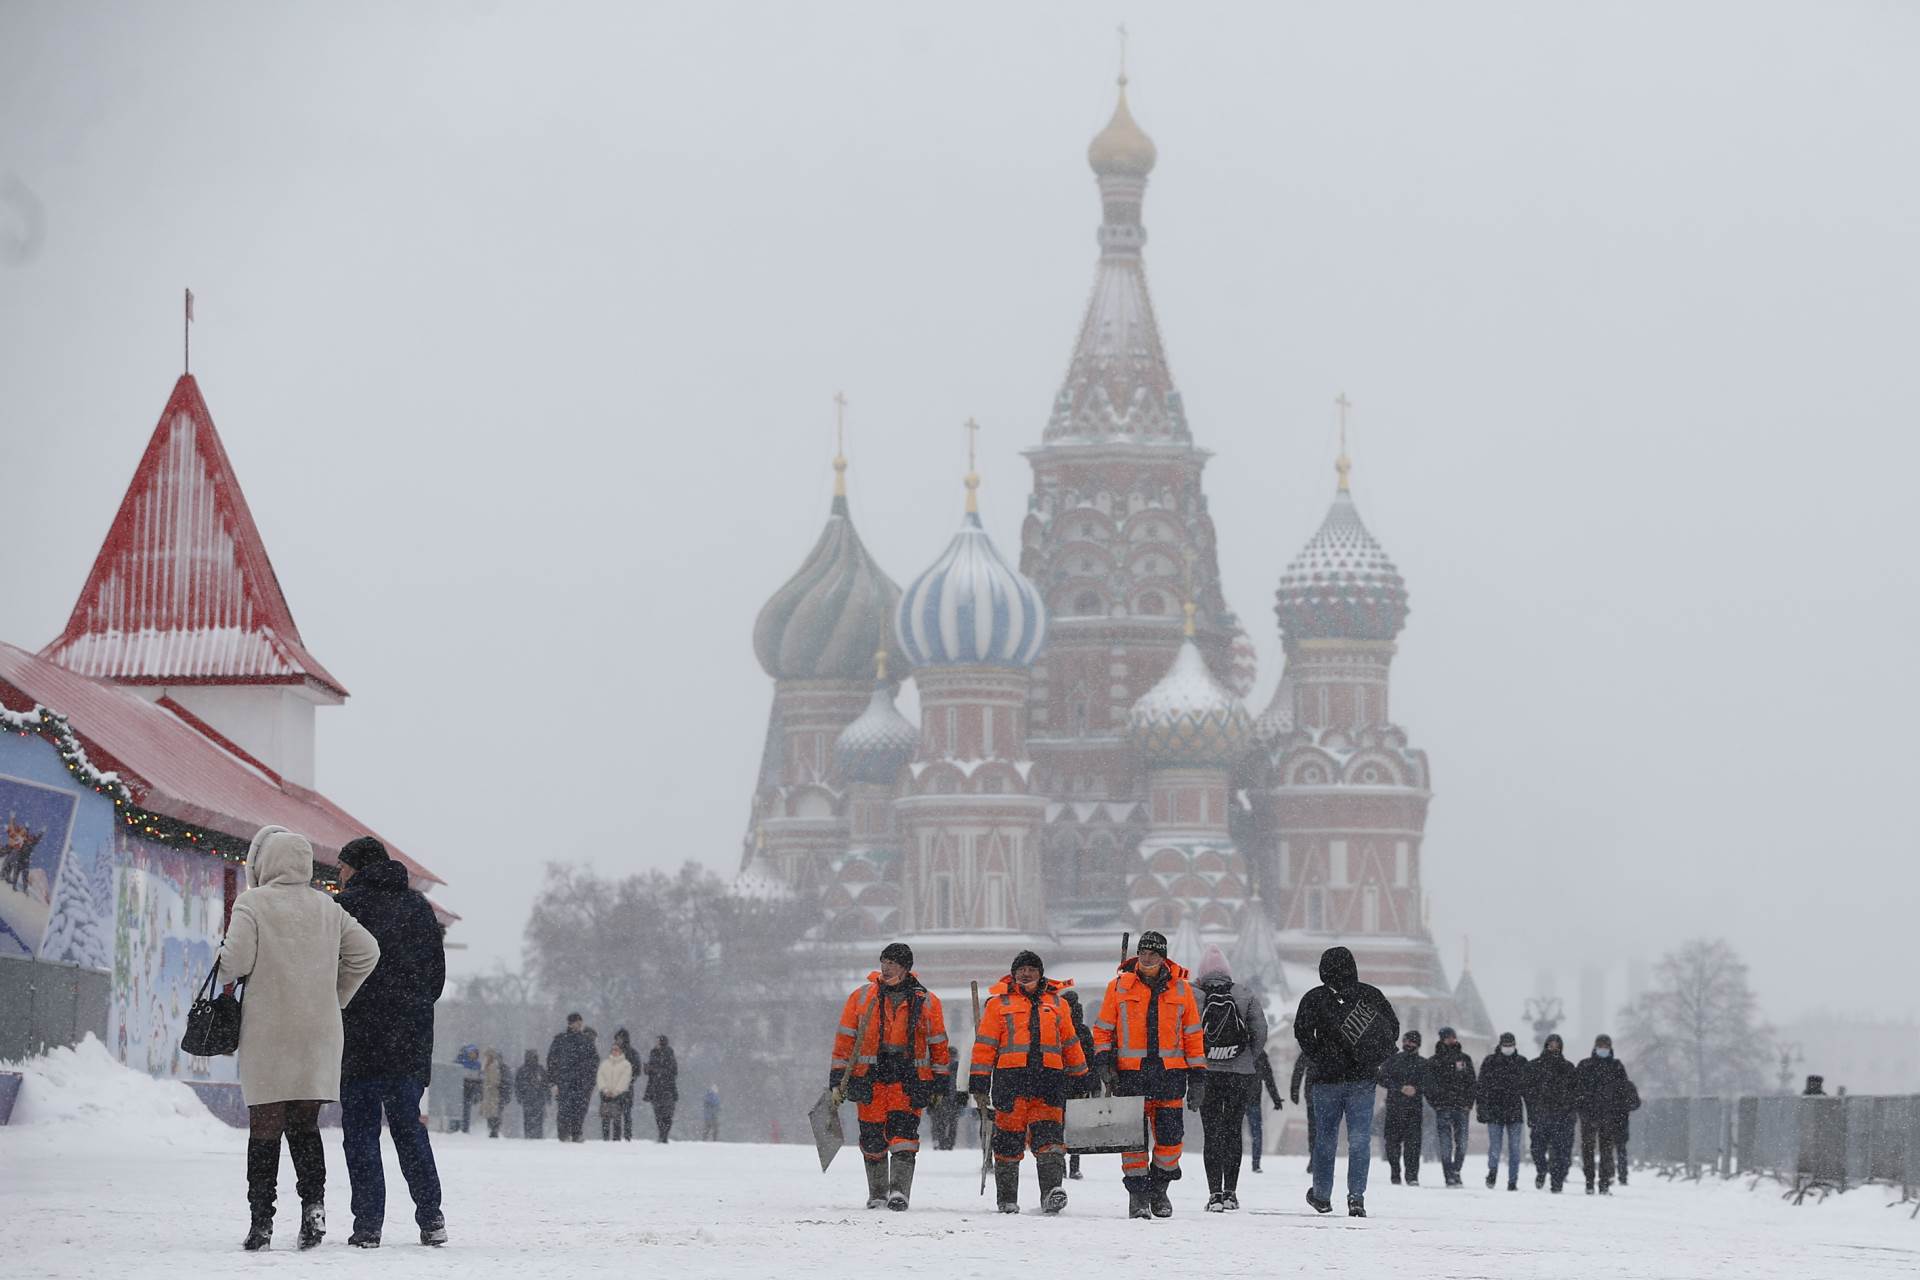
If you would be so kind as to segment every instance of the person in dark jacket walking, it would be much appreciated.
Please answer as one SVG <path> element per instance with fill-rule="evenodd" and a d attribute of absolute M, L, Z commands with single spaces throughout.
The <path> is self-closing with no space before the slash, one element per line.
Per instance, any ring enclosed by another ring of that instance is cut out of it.
<path fill-rule="evenodd" d="M 625 1027 L 615 1029 L 613 1044 L 628 1061 L 632 1080 L 639 1080 L 644 1067 L 638 1054 L 632 1045 L 630 1035 Z M 621 1134 L 622 1140 L 630 1141 L 632 1137 L 632 1115 L 635 1090 L 630 1086 L 619 1098 Z"/>
<path fill-rule="evenodd" d="M 1296 1058 L 1292 1069 L 1289 1090 L 1289 1100 L 1297 1107 L 1302 1107 L 1307 1127 L 1307 1143 L 1310 1153 L 1313 1149 L 1316 1131 L 1313 1107 L 1302 1102 L 1304 1088 L 1306 1097 L 1310 1098 L 1313 1079 L 1312 1060 L 1302 1052 Z"/>
<path fill-rule="evenodd" d="M 563 1142 L 583 1142 L 585 1120 L 598 1070 L 598 1055 L 591 1034 L 585 1030 L 583 1016 L 575 1012 L 568 1015 L 565 1030 L 552 1039 L 547 1058 L 546 1073 L 556 1099 L 556 1136 Z"/>
<path fill-rule="evenodd" d="M 1517 1190 L 1521 1157 L 1525 1094 L 1528 1080 L 1528 1060 L 1518 1053 L 1516 1037 L 1511 1033 L 1503 1033 L 1494 1052 L 1483 1059 L 1476 1086 L 1477 1118 L 1488 1127 L 1489 1163 L 1486 1185 L 1490 1189 L 1496 1187 L 1503 1141 L 1508 1151 L 1508 1190 Z"/>
<path fill-rule="evenodd" d="M 1246 1116 L 1252 1172 L 1262 1173 L 1261 1159 L 1264 1143 L 1264 1121 L 1260 1088 L 1264 1088 L 1276 1112 L 1282 1111 L 1283 1104 L 1269 1055 L 1264 1045 L 1257 1050 L 1255 1057 L 1255 1074 L 1259 1087 L 1252 1091 L 1246 1105 Z"/>
<path fill-rule="evenodd" d="M 514 1095 L 523 1112 L 523 1138 L 537 1139 L 543 1137 L 545 1113 L 549 1095 L 549 1084 L 546 1072 L 542 1066 L 537 1051 L 530 1049 L 526 1051 L 525 1060 L 514 1076 Z"/>
<path fill-rule="evenodd" d="M 1588 1195 L 1596 1192 L 1596 1171 L 1598 1176 L 1598 1194 L 1611 1195 L 1611 1185 L 1616 1175 L 1626 1184 L 1625 1147 L 1628 1114 L 1639 1105 L 1639 1096 L 1622 1063 L 1614 1056 L 1610 1035 L 1597 1036 L 1593 1053 L 1576 1067 L 1573 1082 L 1576 1108 L 1579 1114 L 1583 1169 Z"/>
<path fill-rule="evenodd" d="M 1462 1049 L 1453 1027 L 1441 1027 L 1434 1052 L 1427 1064 L 1426 1098 L 1435 1111 L 1438 1152 L 1446 1187 L 1462 1186 L 1460 1172 L 1466 1155 L 1469 1114 L 1475 1095 L 1475 1070 L 1471 1060 Z"/>
<path fill-rule="evenodd" d="M 1550 1181 L 1552 1194 L 1561 1194 L 1570 1166 L 1576 1112 L 1574 1086 L 1575 1066 L 1565 1058 L 1563 1037 L 1551 1033 L 1545 1040 L 1540 1054 L 1528 1066 L 1527 1110 L 1535 1136 L 1536 1189 Z"/>
<path fill-rule="evenodd" d="M 1409 1030 L 1402 1036 L 1401 1049 L 1381 1067 L 1377 1081 L 1386 1091 L 1384 1150 L 1392 1181 L 1397 1186 L 1404 1179 L 1407 1185 L 1417 1185 L 1423 1145 L 1423 1103 L 1426 1063 L 1419 1053 L 1423 1038 L 1418 1030 Z"/>
<path fill-rule="evenodd" d="M 1366 1217 L 1364 1199 L 1371 1157 L 1371 1136 L 1378 1068 L 1391 1054 L 1399 1034 L 1399 1022 L 1388 1000 L 1377 988 L 1360 981 L 1354 956 L 1347 948 L 1335 946 L 1324 951 L 1317 968 L 1323 984 L 1305 993 L 1295 1014 L 1294 1033 L 1303 1054 L 1313 1059 L 1313 1077 L 1308 1104 L 1315 1121 L 1311 1162 L 1312 1184 L 1305 1198 L 1318 1213 L 1330 1212 L 1336 1146 L 1342 1119 L 1348 1129 L 1348 1215 Z"/>
<path fill-rule="evenodd" d="M 435 1006 L 446 984 L 444 932 L 429 902 L 411 887 L 406 866 L 392 859 L 378 839 L 366 835 L 349 842 L 338 854 L 342 887 L 337 902 L 380 943 L 380 960 L 344 1014 L 341 1099 L 343 1147 L 350 1178 L 354 1227 L 348 1243 L 365 1249 L 380 1245 L 385 1213 L 385 1181 L 379 1142 L 382 1114 L 415 1207 L 415 1220 L 423 1244 L 440 1245 L 447 1241 L 440 1180 L 419 1104 L 431 1074 Z"/>
<path fill-rule="evenodd" d="M 652 1105 L 660 1144 L 668 1143 L 678 1096 L 677 1087 L 677 1060 L 666 1036 L 662 1034 L 649 1055 L 645 1070 L 648 1081 L 643 1098 Z"/>
<path fill-rule="evenodd" d="M 1075 1032 L 1087 1061 L 1092 1062 L 1094 1053 L 1092 1034 L 1087 1022 L 1078 991 L 1069 986 L 1062 993 L 1062 997 L 1068 1004 Z M 1067 1083 L 1067 1098 L 1095 1096 L 1100 1087 L 1099 1079 L 1093 1072 L 1084 1076 L 1069 1077 Z M 1079 1154 L 1070 1154 L 1068 1178 L 1072 1180 L 1083 1180 Z"/>

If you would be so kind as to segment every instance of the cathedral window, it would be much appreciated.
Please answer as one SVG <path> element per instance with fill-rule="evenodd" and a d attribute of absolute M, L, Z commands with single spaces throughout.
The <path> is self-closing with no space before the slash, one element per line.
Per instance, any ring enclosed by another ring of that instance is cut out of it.
<path fill-rule="evenodd" d="M 1410 847 L 1408 842 L 1403 840 L 1396 843 L 1395 854 L 1395 887 L 1408 888 L 1410 880 Z"/>
<path fill-rule="evenodd" d="M 1074 613 L 1078 616 L 1097 616 L 1103 612 L 1098 595 L 1091 592 L 1084 592 L 1077 597 L 1074 604 Z"/>
<path fill-rule="evenodd" d="M 1281 839 L 1278 850 L 1278 867 L 1277 871 L 1279 886 L 1284 889 L 1292 887 L 1292 876 L 1291 851 L 1289 842 Z"/>
<path fill-rule="evenodd" d="M 1334 887 L 1345 887 L 1348 883 L 1348 843 L 1344 840 L 1332 840 L 1329 845 L 1329 884 Z"/>
<path fill-rule="evenodd" d="M 1325 912 L 1324 893 L 1321 889 L 1315 888 L 1307 891 L 1306 902 L 1307 929 L 1311 932 L 1321 932 L 1325 930 Z"/>
<path fill-rule="evenodd" d="M 1165 612 L 1165 605 L 1163 597 L 1157 593 L 1149 592 L 1140 598 L 1138 608 L 1141 614 L 1149 616 L 1162 616 Z"/>
<path fill-rule="evenodd" d="M 1362 901 L 1362 931 L 1368 933 L 1377 933 L 1380 927 L 1379 894 L 1377 886 L 1369 884 L 1364 890 Z"/>

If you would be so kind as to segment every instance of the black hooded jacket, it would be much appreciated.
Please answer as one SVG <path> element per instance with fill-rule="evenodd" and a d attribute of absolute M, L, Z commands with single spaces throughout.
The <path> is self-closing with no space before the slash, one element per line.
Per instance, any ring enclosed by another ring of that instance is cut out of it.
<path fill-rule="evenodd" d="M 1575 1068 L 1574 1083 L 1575 1104 L 1581 1116 L 1591 1120 L 1620 1121 L 1639 1105 L 1639 1094 L 1628 1077 L 1624 1064 L 1616 1057 L 1602 1058 L 1590 1055 Z"/>
<path fill-rule="evenodd" d="M 1476 1093 L 1477 1119 L 1484 1124 L 1519 1124 L 1524 1118 L 1524 1098 L 1529 1078 L 1529 1061 L 1517 1052 L 1506 1056 L 1497 1049 L 1484 1058 L 1479 1071 Z"/>
<path fill-rule="evenodd" d="M 339 905 L 373 935 L 380 948 L 379 962 L 343 1012 L 342 1080 L 429 1079 L 431 1071 L 435 1005 L 443 991 L 446 977 L 444 933 L 426 897 L 410 888 L 407 866 L 390 858 L 372 862 L 354 874 L 338 896 Z"/>
<path fill-rule="evenodd" d="M 1421 1108 L 1421 1100 L 1426 1081 L 1426 1061 L 1416 1048 L 1398 1051 L 1380 1068 L 1377 1078 L 1379 1084 L 1387 1090 L 1386 1103 L 1388 1112 L 1410 1112 L 1417 1116 Z M 1416 1091 L 1412 1096 L 1405 1095 L 1401 1090 L 1410 1084 Z"/>
<path fill-rule="evenodd" d="M 1295 1013 L 1294 1032 L 1302 1053 L 1312 1059 L 1314 1083 L 1372 1082 L 1381 1064 L 1391 1055 L 1400 1033 L 1399 1023 L 1389 1001 L 1376 987 L 1359 981 L 1357 965 L 1349 949 L 1336 946 L 1325 951 L 1318 966 L 1323 985 L 1306 992 Z"/>
<path fill-rule="evenodd" d="M 1437 1043 L 1433 1054 L 1427 1061 L 1426 1097 L 1435 1110 L 1466 1109 L 1474 1104 L 1476 1089 L 1476 1075 L 1472 1061 L 1458 1044 Z"/>
<path fill-rule="evenodd" d="M 1528 1080 L 1527 1103 L 1531 1120 L 1535 1123 L 1564 1115 L 1575 1106 L 1574 1079 L 1576 1069 L 1561 1050 L 1548 1048 L 1528 1064 Z"/>

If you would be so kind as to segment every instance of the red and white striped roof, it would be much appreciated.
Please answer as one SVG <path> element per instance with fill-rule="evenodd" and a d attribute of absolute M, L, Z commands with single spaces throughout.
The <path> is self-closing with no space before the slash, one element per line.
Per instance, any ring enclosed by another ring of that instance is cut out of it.
<path fill-rule="evenodd" d="M 117 772 L 141 807 L 247 842 L 262 825 L 282 825 L 308 837 L 320 862 L 335 865 L 339 849 L 358 835 L 377 834 L 325 796 L 265 773 L 257 764 L 229 752 L 184 719 L 129 690 L 94 680 L 0 642 L 0 705 L 21 713 L 39 704 L 66 716 L 95 766 Z M 381 836 L 391 855 L 405 864 L 418 885 L 443 883 L 438 876 Z"/>
<path fill-rule="evenodd" d="M 305 648 L 231 464 L 193 376 L 179 378 L 63 633 L 40 655 L 89 677 L 136 684 L 305 684 L 332 700 L 345 699 L 347 691 Z"/>

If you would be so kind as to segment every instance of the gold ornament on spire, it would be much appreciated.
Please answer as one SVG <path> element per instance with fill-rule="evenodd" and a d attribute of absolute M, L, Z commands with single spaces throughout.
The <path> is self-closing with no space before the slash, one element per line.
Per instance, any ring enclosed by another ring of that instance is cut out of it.
<path fill-rule="evenodd" d="M 1089 144 L 1088 161 L 1097 176 L 1130 176 L 1144 178 L 1153 168 L 1157 158 L 1157 151 L 1153 143 L 1131 116 L 1125 94 L 1129 79 L 1126 72 L 1126 59 L 1128 35 L 1125 25 L 1117 27 L 1120 43 L 1120 69 L 1117 77 L 1118 99 L 1114 113 L 1108 124 Z"/>
<path fill-rule="evenodd" d="M 968 447 L 968 471 L 964 481 L 967 492 L 966 503 L 966 511 L 970 514 L 978 514 L 977 491 L 981 482 L 976 467 L 976 444 L 979 427 L 974 418 L 969 418 L 963 426 L 967 433 Z"/>
<path fill-rule="evenodd" d="M 836 454 L 833 461 L 833 467 L 836 474 L 834 492 L 836 497 L 844 498 L 846 494 L 845 473 L 848 465 L 844 450 L 845 409 L 847 402 L 843 392 L 837 391 L 833 397 L 836 408 Z"/>
<path fill-rule="evenodd" d="M 1340 439 L 1340 447 L 1335 466 L 1338 477 L 1338 490 L 1343 493 L 1349 491 L 1349 480 L 1352 464 L 1348 451 L 1347 438 L 1347 420 L 1351 402 L 1343 391 L 1336 398 L 1335 403 L 1338 408 Z"/>
<path fill-rule="evenodd" d="M 888 652 L 886 648 L 882 647 L 875 653 L 876 671 L 876 683 L 884 683 L 887 679 L 887 668 Z"/>

